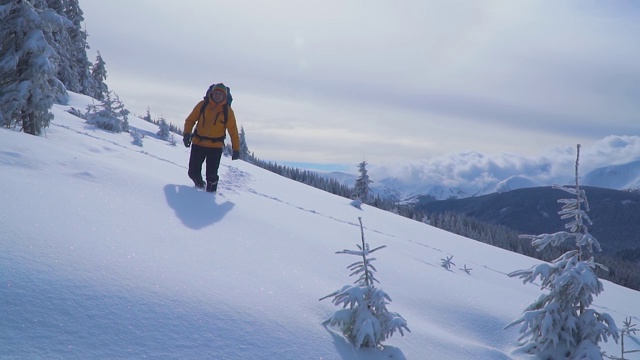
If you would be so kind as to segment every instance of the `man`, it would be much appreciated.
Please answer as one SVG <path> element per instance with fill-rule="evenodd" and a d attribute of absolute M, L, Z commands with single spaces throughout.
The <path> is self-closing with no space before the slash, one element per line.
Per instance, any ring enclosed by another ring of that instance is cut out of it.
<path fill-rule="evenodd" d="M 197 188 L 206 188 L 206 192 L 216 192 L 219 178 L 218 171 L 223 150 L 227 129 L 231 138 L 233 151 L 232 160 L 239 159 L 240 143 L 236 120 L 234 113 L 227 101 L 228 89 L 223 83 L 210 86 L 207 92 L 205 98 L 198 103 L 185 121 L 183 142 L 186 147 L 191 147 L 188 174 Z M 202 177 L 202 165 L 206 159 L 206 185 Z"/>

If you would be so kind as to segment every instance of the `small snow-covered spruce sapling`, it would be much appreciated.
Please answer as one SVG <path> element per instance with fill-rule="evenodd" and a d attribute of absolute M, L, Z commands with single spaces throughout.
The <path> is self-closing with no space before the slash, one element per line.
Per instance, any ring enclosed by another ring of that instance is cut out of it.
<path fill-rule="evenodd" d="M 639 332 L 640 329 L 636 328 L 636 324 L 632 324 L 632 320 L 630 316 L 623 321 L 623 327 L 620 332 L 621 340 L 621 357 L 607 356 L 609 359 L 616 360 L 625 360 L 630 359 L 625 357 L 625 354 L 640 352 L 640 350 L 625 350 L 624 340 L 625 336 L 631 338 L 633 333 L 634 336 L 638 330 Z"/>
<path fill-rule="evenodd" d="M 450 270 L 451 266 L 455 266 L 455 263 L 452 262 L 453 255 L 449 256 L 445 259 L 441 259 L 442 263 L 441 266 L 446 269 L 449 270 Z"/>
<path fill-rule="evenodd" d="M 350 204 L 354 207 L 358 209 L 361 209 L 363 203 L 361 199 L 357 198 L 353 200 L 352 200 Z"/>
<path fill-rule="evenodd" d="M 116 133 L 129 132 L 128 116 L 130 112 L 126 109 L 124 104 L 120 100 L 118 96 L 112 92 L 108 92 L 100 103 L 88 105 L 86 113 L 84 117 L 89 124 L 94 125 L 102 129 Z"/>
<path fill-rule="evenodd" d="M 561 199 L 557 202 L 564 204 L 558 213 L 562 219 L 573 219 L 564 226 L 568 231 L 562 231 L 552 234 L 530 235 L 520 235 L 521 238 L 531 239 L 538 252 L 548 245 L 556 246 L 567 240 L 574 240 L 577 249 L 568 251 L 550 263 L 543 263 L 526 270 L 513 271 L 509 276 L 522 278 L 524 283 L 532 283 L 538 279 L 542 288 L 548 291 L 527 307 L 521 317 L 506 326 L 508 328 L 520 324 L 520 350 L 530 354 L 534 354 L 541 359 L 560 359 L 583 360 L 603 359 L 598 343 L 611 337 L 617 342 L 619 335 L 615 322 L 609 314 L 601 313 L 589 308 L 595 296 L 603 291 L 603 285 L 592 269 L 598 266 L 606 270 L 602 265 L 596 263 L 591 255 L 594 247 L 600 251 L 600 244 L 588 231 L 585 222 L 592 224 L 586 212 L 589 208 L 584 189 L 580 188 L 578 173 L 580 146 L 578 144 L 575 170 L 575 188 L 556 185 L 553 186 L 576 196 L 572 199 Z"/>
<path fill-rule="evenodd" d="M 362 259 L 348 266 L 352 272 L 349 276 L 359 276 L 353 285 L 347 285 L 320 299 L 320 301 L 333 296 L 332 302 L 337 306 L 342 306 L 342 309 L 337 311 L 322 324 L 327 325 L 338 326 L 346 338 L 357 348 L 363 347 L 372 348 L 380 347 L 382 342 L 389 338 L 397 331 L 404 337 L 404 330 L 410 332 L 405 319 L 397 313 L 388 311 L 386 305 L 391 302 L 390 296 L 380 288 L 375 287 L 374 283 L 380 283 L 375 277 L 376 268 L 371 263 L 376 259 L 369 257 L 371 253 L 386 247 L 384 245 L 370 250 L 369 244 L 365 242 L 362 220 L 359 216 L 362 244 L 357 246 L 359 250 L 343 250 L 335 253 L 358 256 Z"/>
<path fill-rule="evenodd" d="M 135 128 L 130 128 L 130 129 L 129 133 L 133 139 L 133 144 L 141 147 L 143 146 L 143 140 L 145 136 L 144 133 Z"/>
<path fill-rule="evenodd" d="M 470 274 L 473 269 L 472 268 L 468 268 L 466 264 L 465 264 L 463 268 L 461 268 L 459 269 L 465 272 L 465 273 Z"/>
<path fill-rule="evenodd" d="M 158 124 L 157 124 L 159 129 L 157 133 L 156 133 L 161 139 L 165 140 L 169 140 L 171 134 L 170 130 L 170 126 L 167 122 L 162 116 L 158 120 Z"/>
<path fill-rule="evenodd" d="M 356 180 L 354 187 L 354 192 L 353 197 L 362 201 L 362 203 L 368 204 L 372 202 L 373 198 L 373 193 L 371 189 L 370 185 L 373 181 L 369 178 L 367 167 L 368 163 L 364 160 L 358 165 L 358 171 L 360 172 L 360 176 Z"/>

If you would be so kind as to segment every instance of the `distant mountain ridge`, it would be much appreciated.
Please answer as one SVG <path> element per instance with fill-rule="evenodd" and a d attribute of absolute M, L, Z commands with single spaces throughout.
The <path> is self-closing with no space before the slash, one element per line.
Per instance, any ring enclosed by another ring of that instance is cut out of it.
<path fill-rule="evenodd" d="M 518 175 L 516 176 L 512 176 L 498 183 L 495 189 L 495 193 L 501 193 L 523 188 L 528 188 L 541 186 L 540 183 L 526 176 L 522 175 Z"/>
<path fill-rule="evenodd" d="M 613 165 L 596 169 L 583 176 L 582 181 L 585 185 L 617 189 L 636 189 L 640 188 L 640 160 L 620 165 Z"/>
<path fill-rule="evenodd" d="M 485 195 L 495 193 L 501 193 L 520 189 L 555 185 L 553 182 L 539 180 L 535 177 L 527 174 L 515 174 L 502 179 L 488 173 L 487 177 L 496 179 L 483 182 L 473 183 L 461 181 L 457 184 L 451 181 L 447 183 L 430 183 L 413 180 L 404 180 L 398 177 L 389 177 L 377 179 L 369 173 L 373 182 L 370 186 L 374 192 L 384 198 L 389 198 L 399 201 L 410 202 L 416 200 L 418 196 L 429 196 L 439 200 L 454 198 L 462 198 Z M 631 190 L 640 189 L 640 160 L 614 165 L 597 168 L 581 176 L 580 182 L 584 185 L 619 190 Z M 357 175 L 340 172 L 330 172 L 323 175 L 333 178 L 346 185 L 353 186 Z M 570 184 L 574 182 L 573 178 L 568 178 L 558 183 Z"/>
<path fill-rule="evenodd" d="M 567 221 L 560 218 L 557 213 L 562 207 L 557 201 L 572 196 L 565 192 L 551 187 L 535 187 L 460 199 L 452 199 L 417 203 L 415 206 L 429 214 L 451 212 L 461 213 L 486 223 L 505 226 L 522 233 L 533 234 L 552 233 L 563 230 Z M 594 224 L 588 226 L 589 230 L 600 242 L 604 252 L 635 254 L 630 260 L 640 261 L 640 193 L 586 186 L 584 188 L 590 207 L 589 216 Z"/>

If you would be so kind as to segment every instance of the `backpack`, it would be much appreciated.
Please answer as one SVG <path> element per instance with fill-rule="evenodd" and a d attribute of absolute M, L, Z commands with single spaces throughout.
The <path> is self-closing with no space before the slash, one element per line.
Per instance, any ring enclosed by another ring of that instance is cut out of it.
<path fill-rule="evenodd" d="M 226 130 L 228 118 L 228 110 L 232 102 L 233 98 L 230 91 L 230 87 L 226 87 L 227 93 L 226 100 L 226 104 L 223 105 L 223 124 Z M 203 99 L 203 103 L 200 109 L 200 115 L 198 119 L 202 118 L 205 122 L 205 110 L 210 100 L 210 95 L 214 88 L 218 84 L 212 84 L 207 90 L 205 95 Z M 224 142 L 226 138 L 226 134 L 221 137 L 217 138 L 211 138 L 199 135 L 195 130 L 192 135 L 204 140 L 208 140 L 214 142 Z"/>

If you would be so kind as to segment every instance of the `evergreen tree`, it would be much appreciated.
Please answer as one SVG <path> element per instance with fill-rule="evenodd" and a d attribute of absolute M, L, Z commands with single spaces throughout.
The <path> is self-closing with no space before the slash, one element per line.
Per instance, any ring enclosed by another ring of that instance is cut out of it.
<path fill-rule="evenodd" d="M 522 316 L 506 327 L 522 324 L 520 340 L 525 340 L 521 348 L 526 353 L 537 354 L 539 358 L 558 360 L 563 359 L 587 359 L 591 360 L 602 359 L 598 343 L 612 336 L 616 342 L 619 336 L 615 322 L 608 314 L 589 309 L 594 297 L 603 291 L 603 285 L 593 271 L 600 264 L 595 263 L 593 256 L 586 260 L 582 258 L 590 255 L 594 248 L 601 250 L 598 241 L 589 233 L 585 222 L 592 223 L 586 213 L 589 209 L 585 191 L 579 188 L 578 171 L 580 145 L 577 146 L 575 188 L 554 185 L 554 187 L 575 195 L 575 199 L 562 199 L 558 201 L 564 205 L 559 213 L 563 219 L 574 219 L 564 226 L 571 232 L 562 231 L 552 234 L 524 235 L 520 237 L 531 239 L 534 246 L 541 250 L 548 245 L 557 246 L 567 240 L 573 240 L 577 249 L 568 251 L 552 262 L 537 265 L 528 270 L 520 270 L 510 273 L 509 277 L 518 277 L 531 284 L 539 278 L 541 286 L 549 291 L 541 296 L 527 308 Z"/>
<path fill-rule="evenodd" d="M 250 153 L 249 149 L 247 145 L 245 132 L 243 127 L 241 127 L 239 136 L 240 138 L 240 159 L 245 160 L 243 161 L 248 161 L 250 157 Z"/>
<path fill-rule="evenodd" d="M 48 3 L 44 0 L 33 2 L 34 6 L 39 13 L 42 21 L 44 35 L 47 42 L 53 51 L 49 56 L 49 61 L 51 61 L 55 70 L 54 77 L 49 80 L 54 97 L 55 102 L 61 104 L 67 104 L 69 99 L 69 95 L 62 79 L 65 73 L 69 71 L 69 64 L 64 49 L 64 44 L 67 39 L 66 35 L 67 27 L 72 24 L 63 16 L 52 9 L 48 8 Z"/>
<path fill-rule="evenodd" d="M 375 259 L 368 256 L 374 252 L 387 246 L 381 246 L 374 249 L 369 249 L 369 244 L 365 242 L 362 219 L 358 217 L 360 224 L 362 246 L 357 244 L 358 250 L 343 250 L 335 253 L 353 255 L 363 259 L 352 264 L 347 268 L 355 275 L 359 276 L 354 285 L 347 285 L 336 291 L 320 299 L 321 300 L 331 297 L 334 304 L 343 308 L 335 313 L 324 323 L 339 327 L 347 339 L 358 348 L 363 346 L 373 348 L 380 346 L 382 342 L 389 338 L 397 331 L 404 336 L 404 330 L 410 332 L 406 320 L 396 313 L 387 311 L 386 305 L 392 301 L 388 294 L 379 288 L 375 287 L 374 283 L 379 282 L 375 277 L 376 268 L 371 264 Z"/>
<path fill-rule="evenodd" d="M 36 10 L 44 10 L 47 8 L 47 4 L 46 0 L 28 0 L 31 4 Z"/>
<path fill-rule="evenodd" d="M 623 322 L 623 327 L 620 332 L 621 344 L 621 356 L 619 357 L 611 356 L 607 356 L 611 359 L 616 360 L 626 360 L 625 355 L 631 353 L 635 353 L 640 352 L 640 350 L 625 350 L 624 340 L 625 336 L 630 337 L 628 338 L 633 339 L 632 334 L 635 335 L 640 329 L 636 328 L 636 324 L 632 324 L 632 318 L 628 316 Z M 638 342 L 636 338 L 636 344 Z"/>
<path fill-rule="evenodd" d="M 65 9 L 63 0 L 46 0 L 46 3 L 48 7 L 54 11 L 59 15 L 63 15 Z"/>
<path fill-rule="evenodd" d="M 367 204 L 371 202 L 373 198 L 371 189 L 369 185 L 374 181 L 370 180 L 366 166 L 367 166 L 367 162 L 364 159 L 358 166 L 358 171 L 360 172 L 360 176 L 356 180 L 354 188 L 354 197 L 361 200 L 362 202 Z"/>
<path fill-rule="evenodd" d="M 91 75 L 95 84 L 94 97 L 99 100 L 104 100 L 105 96 L 109 91 L 108 87 L 104 81 L 105 81 L 107 77 L 106 64 L 101 56 L 99 50 L 97 54 L 96 60 L 91 71 Z"/>
<path fill-rule="evenodd" d="M 118 133 L 123 132 L 128 132 L 129 130 L 128 118 L 129 112 L 124 106 L 117 95 L 113 94 L 113 92 L 110 92 L 105 95 L 105 99 L 98 104 L 92 104 L 87 106 L 87 112 L 84 117 L 87 121 L 90 124 L 106 130 Z"/>
<path fill-rule="evenodd" d="M 227 157 L 231 157 L 232 155 L 233 150 L 231 144 L 226 143 L 223 148 L 223 155 Z"/>
<path fill-rule="evenodd" d="M 55 27 L 45 33 L 48 42 L 53 48 L 57 55 L 55 59 L 56 67 L 56 78 L 60 80 L 64 85 L 66 89 L 75 92 L 79 92 L 80 87 L 74 64 L 69 54 L 71 44 L 71 40 L 69 36 L 69 30 L 74 26 L 72 22 L 68 20 L 64 14 L 64 4 L 62 0 L 47 0 L 45 6 L 55 13 L 58 21 Z"/>
<path fill-rule="evenodd" d="M 129 132 L 132 138 L 133 139 L 132 144 L 142 147 L 143 145 L 144 133 L 135 128 L 131 128 Z"/>
<path fill-rule="evenodd" d="M 442 263 L 441 266 L 447 270 L 450 270 L 451 266 L 455 266 L 455 263 L 452 262 L 453 255 L 446 257 L 446 259 L 441 259 Z"/>
<path fill-rule="evenodd" d="M 148 106 L 146 113 L 146 114 L 142 119 L 148 122 L 153 123 L 153 120 L 150 113 L 150 109 Z"/>
<path fill-rule="evenodd" d="M 92 65 L 88 58 L 86 51 L 89 47 L 87 43 L 87 34 L 82 28 L 82 22 L 84 21 L 83 12 L 80 8 L 79 4 L 79 0 L 65 0 L 64 15 L 74 25 L 69 28 L 68 34 L 70 39 L 68 53 L 69 58 L 75 69 L 76 76 L 79 86 L 79 92 L 86 95 L 94 97 L 98 94 L 98 87 L 91 73 L 91 69 Z"/>
<path fill-rule="evenodd" d="M 55 56 L 55 52 L 46 41 L 45 34 L 48 27 L 52 27 L 55 22 L 54 11 L 37 11 L 28 0 L 5 0 L 0 2 L 0 123 L 4 126 L 9 127 L 20 126 L 24 132 L 35 135 L 40 134 L 43 128 L 48 126 L 53 116 L 49 111 L 57 96 L 63 96 L 66 92 L 61 84 L 55 77 L 55 70 L 52 60 Z"/>
<path fill-rule="evenodd" d="M 160 117 L 158 122 L 159 130 L 157 134 L 161 139 L 165 140 L 169 140 L 170 134 L 169 124 L 166 121 L 163 117 Z"/>

